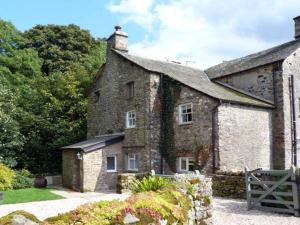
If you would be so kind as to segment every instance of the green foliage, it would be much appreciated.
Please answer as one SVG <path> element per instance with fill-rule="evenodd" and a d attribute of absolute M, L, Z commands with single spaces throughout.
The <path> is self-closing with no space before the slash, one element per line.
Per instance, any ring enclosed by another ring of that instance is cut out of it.
<path fill-rule="evenodd" d="M 29 213 L 22 210 L 18 210 L 18 211 L 13 212 L 5 216 L 0 218 L 0 224 L 3 225 L 12 225 L 12 222 L 11 222 L 15 214 L 16 215 L 21 215 L 30 220 L 36 223 L 40 224 L 42 222 L 40 221 L 33 215 Z"/>
<path fill-rule="evenodd" d="M 83 140 L 86 136 L 87 90 L 99 68 L 104 63 L 105 53 L 105 43 L 100 39 L 93 38 L 89 32 L 74 25 L 63 26 L 53 25 L 39 25 L 23 33 L 18 31 L 11 23 L 0 20 L 0 129 L 0 160 L 10 167 L 18 169 L 24 168 L 28 169 L 33 173 L 55 173 L 61 171 L 61 154 L 60 147 Z"/>
<path fill-rule="evenodd" d="M 156 191 L 163 188 L 168 186 L 169 184 L 170 186 L 170 182 L 168 179 L 156 176 L 148 176 L 146 177 L 145 177 L 141 180 L 135 180 L 131 185 L 130 190 L 134 193 L 144 192 L 151 191 Z"/>
<path fill-rule="evenodd" d="M 15 171 L 15 175 L 13 181 L 13 189 L 18 189 L 29 188 L 33 187 L 33 184 L 34 180 L 32 174 L 27 170 L 23 169 L 19 171 Z"/>
<path fill-rule="evenodd" d="M 49 218 L 43 223 L 45 225 L 75 224 L 85 224 L 94 225 L 99 224 L 103 225 L 124 224 L 123 221 L 127 213 L 130 213 L 140 219 L 137 225 L 159 224 L 159 220 L 163 219 L 167 219 L 169 224 L 177 223 L 178 224 L 185 224 L 188 218 L 187 212 L 191 207 L 191 203 L 187 196 L 186 196 L 175 188 L 169 188 L 155 192 L 151 191 L 147 192 L 138 193 L 121 202 L 116 200 L 109 202 L 102 201 L 102 202 L 91 204 L 81 206 L 75 210 L 55 217 Z"/>
<path fill-rule="evenodd" d="M 161 93 L 160 93 L 162 101 L 162 105 L 161 126 L 161 132 L 160 145 L 161 153 L 164 158 L 172 171 L 176 171 L 176 154 L 174 151 L 175 148 L 174 143 L 174 112 L 176 100 L 179 95 L 181 90 L 180 86 L 178 82 L 166 76 L 163 76 L 162 83 Z"/>
<path fill-rule="evenodd" d="M 11 189 L 14 186 L 12 185 L 13 181 L 14 174 L 13 170 L 12 170 L 6 166 L 0 163 L 0 191 L 3 191 Z"/>

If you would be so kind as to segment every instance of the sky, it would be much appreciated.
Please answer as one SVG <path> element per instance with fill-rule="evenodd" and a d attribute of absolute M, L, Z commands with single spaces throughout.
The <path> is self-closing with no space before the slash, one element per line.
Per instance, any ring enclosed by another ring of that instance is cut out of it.
<path fill-rule="evenodd" d="M 159 60 L 179 61 L 185 65 L 197 67 L 204 69 L 227 60 L 247 55 L 292 40 L 294 35 L 294 25 L 293 18 L 300 15 L 300 0 L 294 0 L 50 0 L 45 1 L 37 0 L 0 0 L 0 18 L 11 22 L 21 31 L 27 30 L 37 24 L 59 24 L 66 25 L 71 23 L 79 25 L 81 28 L 89 30 L 94 37 L 108 37 L 114 30 L 115 25 L 121 25 L 123 31 L 129 34 L 129 53 Z"/>

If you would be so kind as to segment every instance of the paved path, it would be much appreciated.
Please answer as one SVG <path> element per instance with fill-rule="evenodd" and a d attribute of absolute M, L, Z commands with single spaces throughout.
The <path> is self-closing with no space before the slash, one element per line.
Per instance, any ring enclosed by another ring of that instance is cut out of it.
<path fill-rule="evenodd" d="M 49 217 L 55 216 L 61 213 L 67 212 L 72 210 L 83 204 L 104 200 L 110 200 L 117 199 L 124 200 L 129 196 L 125 194 L 117 194 L 110 192 L 96 193 L 98 192 L 81 193 L 75 192 L 68 190 L 58 190 L 53 192 L 66 197 L 66 199 L 46 201 L 35 202 L 15 204 L 0 205 L 0 217 L 17 210 L 22 210 L 26 211 L 35 215 L 38 219 L 43 220 Z"/>
<path fill-rule="evenodd" d="M 247 205 L 246 201 L 240 200 L 227 199 L 219 198 L 214 198 L 213 203 L 214 207 L 213 216 L 214 225 L 300 225 L 300 218 L 283 214 L 271 213 L 256 210 L 252 210 L 248 211 L 247 209 Z"/>

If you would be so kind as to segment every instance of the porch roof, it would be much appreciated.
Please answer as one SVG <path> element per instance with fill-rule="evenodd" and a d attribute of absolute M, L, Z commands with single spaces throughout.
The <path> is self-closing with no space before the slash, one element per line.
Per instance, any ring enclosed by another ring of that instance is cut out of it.
<path fill-rule="evenodd" d="M 81 150 L 85 152 L 89 152 L 103 147 L 117 143 L 123 140 L 124 138 L 124 134 L 122 133 L 118 133 L 116 134 L 110 134 L 98 136 L 92 139 L 90 139 L 77 143 L 67 146 L 61 148 L 64 150 L 69 149 L 77 150 Z"/>

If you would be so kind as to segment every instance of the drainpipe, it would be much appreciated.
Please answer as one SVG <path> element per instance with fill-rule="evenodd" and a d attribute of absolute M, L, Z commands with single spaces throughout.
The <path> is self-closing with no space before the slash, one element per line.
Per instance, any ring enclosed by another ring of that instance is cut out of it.
<path fill-rule="evenodd" d="M 163 98 L 162 100 L 163 94 L 163 76 L 164 75 L 160 74 L 160 87 L 159 85 L 160 91 L 159 89 L 160 95 L 160 103 L 162 106 L 163 102 Z M 160 173 L 163 174 L 164 174 L 164 168 L 163 170 L 164 165 L 163 160 L 163 154 L 161 146 L 161 140 L 160 141 Z M 160 140 L 161 138 L 161 136 L 164 135 L 163 132 L 162 115 L 162 110 L 160 110 Z"/>
<path fill-rule="evenodd" d="M 218 107 L 222 104 L 222 101 L 220 100 L 217 105 L 213 108 L 212 113 L 212 158 L 213 156 L 212 161 L 213 167 L 212 169 L 214 174 L 216 171 L 216 159 L 217 155 L 215 149 L 216 134 L 214 133 L 216 132 L 215 125 L 216 127 L 215 120 L 215 116 L 217 112 Z"/>
<path fill-rule="evenodd" d="M 295 166 L 297 166 L 297 132 L 296 119 L 295 102 L 295 95 L 294 80 L 294 76 L 290 74 L 289 79 L 290 94 L 291 108 L 292 128 L 292 164 Z"/>

